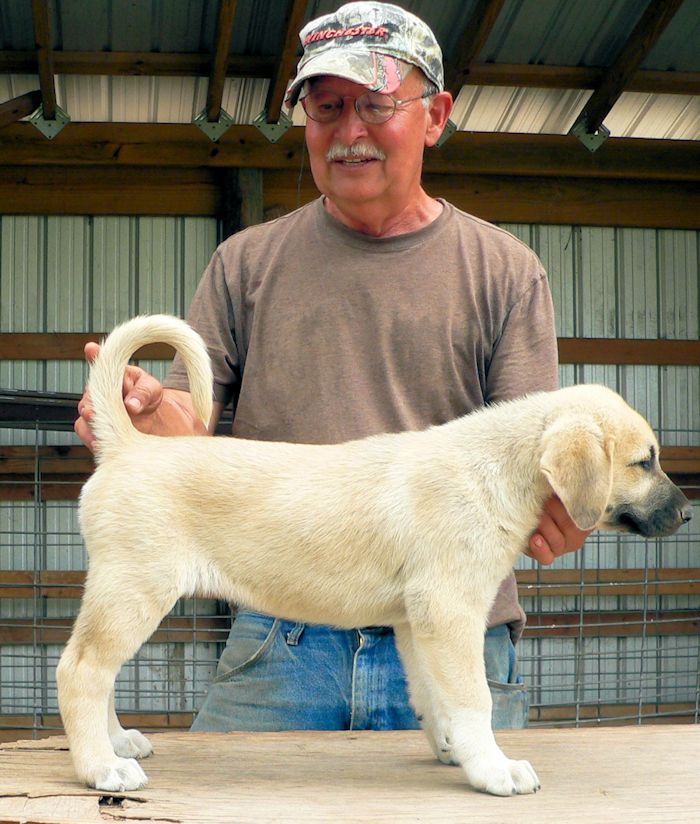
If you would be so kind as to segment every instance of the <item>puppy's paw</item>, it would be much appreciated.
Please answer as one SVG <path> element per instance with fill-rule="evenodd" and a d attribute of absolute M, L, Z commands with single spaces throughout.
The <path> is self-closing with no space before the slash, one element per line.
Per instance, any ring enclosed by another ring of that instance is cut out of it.
<path fill-rule="evenodd" d="M 431 749 L 437 760 L 446 765 L 453 766 L 459 766 L 459 762 L 453 752 L 451 744 L 445 735 L 440 735 L 436 736 L 433 731 L 424 725 L 423 730 L 430 745 Z"/>
<path fill-rule="evenodd" d="M 447 739 L 443 739 L 437 743 L 434 750 L 437 758 L 442 763 L 449 766 L 459 766 L 460 763 L 453 751 L 452 746 Z"/>
<path fill-rule="evenodd" d="M 110 736 L 111 742 L 116 755 L 126 759 L 133 758 L 139 759 L 149 757 L 153 752 L 153 747 L 148 739 L 136 729 L 122 730 L 118 733 Z"/>
<path fill-rule="evenodd" d="M 145 787 L 148 782 L 148 778 L 135 759 L 115 758 L 114 762 L 98 766 L 92 770 L 92 777 L 85 782 L 96 789 L 114 792 L 123 792 L 137 790 Z"/>
<path fill-rule="evenodd" d="M 540 782 L 532 766 L 526 761 L 516 761 L 505 759 L 489 763 L 485 761 L 471 762 L 469 770 L 465 770 L 468 780 L 475 789 L 497 796 L 508 796 L 518 794 L 528 794 L 536 792 L 540 787 Z"/>
<path fill-rule="evenodd" d="M 540 789 L 541 785 L 538 777 L 531 764 L 525 760 L 509 760 L 510 773 L 515 787 L 516 794 L 528 794 L 536 792 Z"/>

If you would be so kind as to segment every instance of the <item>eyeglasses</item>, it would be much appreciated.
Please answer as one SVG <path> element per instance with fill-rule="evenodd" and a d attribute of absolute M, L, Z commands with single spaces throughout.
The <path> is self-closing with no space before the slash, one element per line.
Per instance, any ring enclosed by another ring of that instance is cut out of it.
<path fill-rule="evenodd" d="M 388 121 L 393 117 L 398 107 L 411 102 L 432 96 L 434 92 L 425 92 L 418 96 L 401 100 L 376 92 L 369 92 L 354 98 L 349 95 L 341 95 L 326 91 L 319 90 L 308 93 L 300 101 L 307 116 L 314 121 L 321 123 L 329 123 L 338 119 L 344 108 L 345 99 L 352 99 L 355 111 L 363 122 L 371 124 L 380 124 Z"/>

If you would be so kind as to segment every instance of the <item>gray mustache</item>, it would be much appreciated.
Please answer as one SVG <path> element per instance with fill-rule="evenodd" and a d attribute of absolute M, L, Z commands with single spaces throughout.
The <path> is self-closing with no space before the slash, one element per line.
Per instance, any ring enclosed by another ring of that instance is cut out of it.
<path fill-rule="evenodd" d="M 385 160 L 386 156 L 384 152 L 377 147 L 365 144 L 357 144 L 347 145 L 339 143 L 333 143 L 327 152 L 326 157 L 326 161 L 345 160 Z"/>

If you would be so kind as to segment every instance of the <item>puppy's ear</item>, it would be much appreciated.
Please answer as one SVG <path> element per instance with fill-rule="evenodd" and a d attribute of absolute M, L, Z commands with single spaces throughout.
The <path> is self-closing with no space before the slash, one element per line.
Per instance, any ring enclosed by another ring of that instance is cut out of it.
<path fill-rule="evenodd" d="M 545 429 L 542 441 L 543 450 L 540 462 L 540 467 L 554 491 L 562 502 L 573 520 L 580 529 L 592 529 L 603 515 L 612 489 L 613 469 L 614 439 L 605 437 L 599 425 L 587 417 L 573 414 L 561 416 Z"/>

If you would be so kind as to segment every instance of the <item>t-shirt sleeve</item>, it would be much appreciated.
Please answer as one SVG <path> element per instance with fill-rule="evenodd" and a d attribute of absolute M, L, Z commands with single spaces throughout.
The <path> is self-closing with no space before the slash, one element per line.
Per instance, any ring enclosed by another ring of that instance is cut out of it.
<path fill-rule="evenodd" d="M 491 403 L 516 398 L 532 392 L 554 390 L 558 385 L 558 355 L 553 304 L 546 274 L 541 269 L 530 285 L 508 311 L 499 336 L 495 344 L 487 373 L 486 402 Z"/>
<path fill-rule="evenodd" d="M 202 337 L 206 345 L 211 359 L 214 378 L 214 399 L 226 405 L 238 395 L 241 373 L 239 351 L 236 339 L 234 308 L 225 265 L 221 253 L 217 249 L 204 273 L 195 293 L 187 318 L 188 322 Z M 176 355 L 164 385 L 169 388 L 189 391 L 189 384 L 183 362 L 180 357 Z"/>

